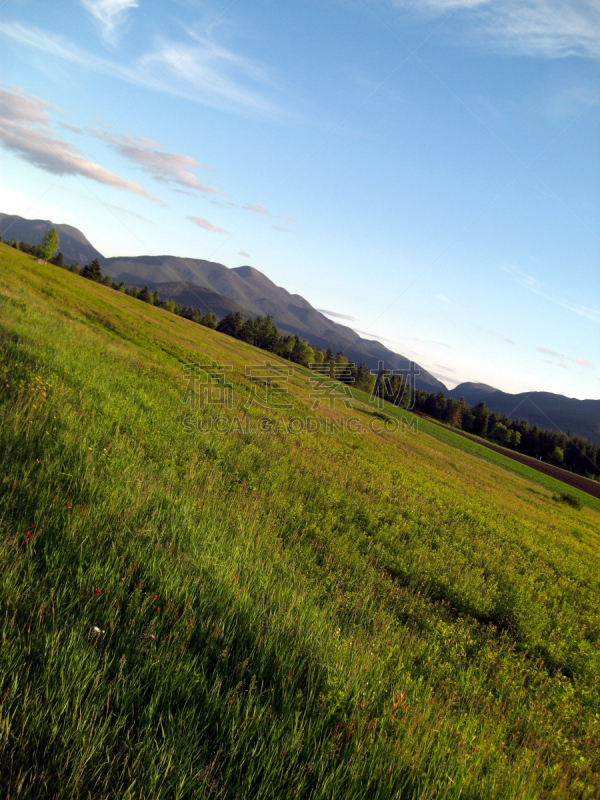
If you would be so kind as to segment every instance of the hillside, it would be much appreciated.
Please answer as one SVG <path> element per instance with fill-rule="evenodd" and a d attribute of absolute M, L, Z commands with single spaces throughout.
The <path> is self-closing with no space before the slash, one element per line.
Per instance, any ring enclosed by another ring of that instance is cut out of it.
<path fill-rule="evenodd" d="M 32 244 L 37 244 L 42 238 L 47 229 L 53 227 L 59 232 L 60 249 L 63 253 L 65 263 L 70 264 L 78 262 L 82 265 L 90 262 L 95 258 L 102 258 L 101 254 L 90 243 L 82 232 L 75 227 L 65 224 L 57 224 L 47 220 L 31 220 L 15 215 L 0 213 L 0 233 L 4 240 L 10 240 L 14 238 Z"/>
<path fill-rule="evenodd" d="M 407 358 L 390 350 L 379 342 L 362 338 L 351 329 L 332 321 L 312 307 L 307 300 L 276 285 L 260 271 L 250 266 L 228 268 L 221 264 L 199 259 L 170 256 L 150 256 L 105 258 L 88 241 L 82 232 L 68 225 L 58 225 L 49 221 L 30 220 L 12 215 L 0 214 L 0 232 L 5 239 L 15 238 L 33 244 L 39 242 L 47 228 L 54 227 L 60 232 L 60 248 L 67 263 L 79 262 L 83 265 L 99 257 L 104 273 L 129 285 L 147 285 L 160 293 L 162 299 L 171 299 L 183 305 L 190 305 L 205 313 L 209 307 L 218 318 L 232 311 L 239 311 L 246 316 L 272 315 L 278 328 L 283 332 L 296 334 L 306 339 L 315 347 L 327 348 L 331 346 L 336 353 L 342 349 L 350 361 L 366 362 L 369 369 L 376 369 L 381 360 L 392 369 L 406 369 L 410 365 Z M 421 371 L 418 380 L 420 388 L 430 391 L 445 390 L 445 386 L 423 368 L 416 366 Z M 199 289 L 191 290 L 192 283 Z"/>
<path fill-rule="evenodd" d="M 151 292 L 158 291 L 162 301 L 171 299 L 183 308 L 187 306 L 197 309 L 203 314 L 212 311 L 219 320 L 232 311 L 238 311 L 245 316 L 251 316 L 246 308 L 230 298 L 206 288 L 190 282 L 174 282 L 152 283 L 147 284 Z M 129 286 L 138 285 L 139 281 L 136 276 L 132 276 L 125 274 L 120 274 L 119 279 Z"/>
<path fill-rule="evenodd" d="M 247 266 L 230 269 L 219 263 L 197 259 L 168 256 L 141 256 L 133 258 L 116 257 L 102 260 L 103 271 L 107 272 L 116 280 L 133 281 L 133 276 L 138 276 L 138 285 L 180 281 L 198 284 L 234 301 L 251 315 L 272 315 L 278 328 L 306 339 L 314 346 L 326 349 L 331 346 L 335 352 L 343 350 L 348 359 L 357 363 L 365 361 L 369 369 L 376 369 L 380 360 L 393 369 L 409 368 L 409 359 L 391 351 L 378 341 L 364 339 L 348 327 L 332 321 L 311 306 L 307 300 L 278 286 L 257 269 Z M 445 386 L 422 367 L 418 367 L 420 374 L 417 380 L 419 387 L 429 391 L 445 390 Z"/>
<path fill-rule="evenodd" d="M 276 378 L 290 408 L 277 408 L 244 368 L 266 362 L 260 350 L 0 245 L 0 349 L 4 378 L 0 386 L 0 601 L 2 704 L 0 735 L 0 782 L 7 797 L 49 798 L 315 798 L 496 798 L 596 798 L 600 777 L 597 729 L 600 716 L 600 513 L 590 503 L 577 511 L 557 494 L 505 467 L 503 455 L 473 456 L 478 445 L 436 426 L 440 439 L 429 433 L 428 423 L 388 406 L 378 411 L 358 392 L 350 407 L 314 408 L 314 389 L 304 368 Z M 186 364 L 225 365 L 233 402 L 197 408 L 192 403 L 204 390 L 191 382 Z M 268 356 L 273 365 L 289 370 L 290 363 Z"/>
<path fill-rule="evenodd" d="M 530 392 L 515 394 L 506 393 L 481 384 L 461 384 L 448 394 L 457 399 L 464 395 L 466 402 L 473 404 L 483 400 L 490 411 L 506 415 L 511 419 L 527 419 L 530 424 L 537 425 L 542 429 L 575 433 L 596 444 L 600 444 L 600 400 L 587 399 L 581 400 L 547 392 Z"/>

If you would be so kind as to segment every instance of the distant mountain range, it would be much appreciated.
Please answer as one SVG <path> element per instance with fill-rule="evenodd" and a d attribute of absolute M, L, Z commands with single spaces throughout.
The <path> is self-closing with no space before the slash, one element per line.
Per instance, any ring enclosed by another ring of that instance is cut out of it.
<path fill-rule="evenodd" d="M 547 392 L 531 392 L 515 394 L 505 393 L 485 384 L 469 383 L 462 383 L 447 393 L 458 400 L 464 396 L 466 402 L 472 405 L 483 400 L 489 410 L 505 415 L 514 420 L 525 419 L 543 429 L 575 433 L 595 444 L 600 444 L 600 400 L 568 398 L 564 396 Z"/>
<path fill-rule="evenodd" d="M 265 275 L 251 266 L 228 268 L 221 264 L 199 259 L 170 256 L 151 256 L 106 258 L 93 247 L 81 231 L 69 225 L 55 224 L 48 220 L 30 220 L 14 215 L 0 214 L 0 232 L 4 240 L 16 238 L 34 245 L 39 242 L 47 228 L 55 227 L 59 233 L 60 247 L 66 263 L 86 264 L 95 258 L 99 258 L 104 274 L 108 273 L 115 281 L 138 286 L 147 285 L 164 300 L 171 299 L 183 306 L 191 306 L 205 313 L 210 309 L 220 319 L 232 310 L 247 316 L 271 314 L 281 333 L 297 334 L 315 346 L 332 347 L 335 353 L 342 349 L 349 360 L 359 363 L 365 361 L 370 369 L 376 368 L 380 360 L 391 369 L 408 368 L 409 359 L 388 349 L 378 341 L 362 338 L 348 327 L 332 321 L 314 308 L 307 300 L 276 285 Z M 450 391 L 430 373 L 416 365 L 420 372 L 417 382 L 418 388 L 430 391 L 441 391 L 457 399 L 463 397 L 471 405 L 483 400 L 489 409 L 516 419 L 524 418 L 542 428 L 576 433 L 600 445 L 600 400 L 580 400 L 546 392 L 508 394 L 482 383 L 462 383 Z"/>

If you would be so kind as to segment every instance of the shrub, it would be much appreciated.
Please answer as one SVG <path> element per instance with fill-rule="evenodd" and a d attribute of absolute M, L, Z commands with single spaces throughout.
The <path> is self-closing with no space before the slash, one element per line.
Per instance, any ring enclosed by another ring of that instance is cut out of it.
<path fill-rule="evenodd" d="M 579 510 L 583 507 L 583 504 L 579 497 L 570 492 L 560 492 L 559 496 L 554 494 L 553 499 L 559 502 L 564 502 L 576 509 Z"/>

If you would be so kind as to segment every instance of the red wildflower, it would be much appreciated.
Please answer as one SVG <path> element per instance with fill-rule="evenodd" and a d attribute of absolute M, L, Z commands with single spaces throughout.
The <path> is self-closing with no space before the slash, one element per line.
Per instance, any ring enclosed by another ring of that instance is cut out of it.
<path fill-rule="evenodd" d="M 94 595 L 99 595 L 101 594 L 101 590 L 99 588 L 95 588 L 94 591 Z"/>

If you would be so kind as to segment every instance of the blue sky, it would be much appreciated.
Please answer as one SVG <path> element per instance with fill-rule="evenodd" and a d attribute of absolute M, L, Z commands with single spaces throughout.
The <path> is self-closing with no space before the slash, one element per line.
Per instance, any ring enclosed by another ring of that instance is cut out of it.
<path fill-rule="evenodd" d="M 77 225 L 104 255 L 174 254 L 219 261 L 231 267 L 248 263 L 364 335 L 416 360 L 450 386 L 465 380 L 482 381 L 508 391 L 544 390 L 582 398 L 600 397 L 599 95 L 600 9 L 595 1 L 543 0 L 328 0 L 203 2 L 140 0 L 7 0 L 0 16 L 0 211 Z"/>

